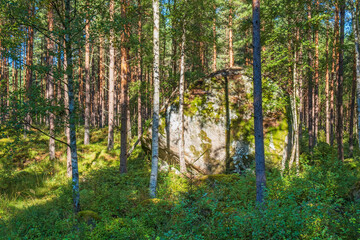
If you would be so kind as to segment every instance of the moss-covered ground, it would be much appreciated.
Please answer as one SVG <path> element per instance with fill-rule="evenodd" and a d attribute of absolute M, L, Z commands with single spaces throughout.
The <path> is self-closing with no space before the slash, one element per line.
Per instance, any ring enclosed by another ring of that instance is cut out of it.
<path fill-rule="evenodd" d="M 360 238 L 359 201 L 360 195 L 359 173 L 360 167 L 359 158 L 347 159 L 344 164 L 337 161 L 335 149 L 323 144 L 316 148 L 312 157 L 303 153 L 301 160 L 301 172 L 299 176 L 286 174 L 282 175 L 274 168 L 269 168 L 267 175 L 267 196 L 266 204 L 262 206 L 255 206 L 255 176 L 251 171 L 246 175 L 214 175 L 198 177 L 183 178 L 172 171 L 163 171 L 159 173 L 158 195 L 156 199 L 149 199 L 148 190 L 150 171 L 150 157 L 138 147 L 128 160 L 128 174 L 119 175 L 119 144 L 111 151 L 106 150 L 107 140 L 107 128 L 91 132 L 91 144 L 85 147 L 80 139 L 78 144 L 80 179 L 81 212 L 75 216 L 72 211 L 72 197 L 70 179 L 66 177 L 66 148 L 57 143 L 57 161 L 49 161 L 47 152 L 48 138 L 34 131 L 27 139 L 20 138 L 15 144 L 11 144 L 14 139 L 0 139 L 0 239 L 356 239 Z M 273 133 L 273 137 L 276 145 L 277 134 Z M 115 142 L 119 143 L 119 136 L 117 132 Z M 81 129 L 78 133 L 79 138 L 83 134 Z"/>

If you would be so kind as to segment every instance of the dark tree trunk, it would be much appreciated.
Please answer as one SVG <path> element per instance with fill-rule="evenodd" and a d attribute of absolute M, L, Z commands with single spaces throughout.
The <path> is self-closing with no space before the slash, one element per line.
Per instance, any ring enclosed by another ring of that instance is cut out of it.
<path fill-rule="evenodd" d="M 129 66 L 128 61 L 129 59 L 128 40 L 130 36 L 129 25 L 124 24 L 124 30 L 121 35 L 121 94 L 121 101 L 120 99 L 121 107 L 121 141 L 120 164 L 120 173 L 122 174 L 127 172 L 127 150 L 128 118 L 128 84 L 130 75 L 129 70 Z M 121 16 L 125 19 L 127 14 L 128 0 L 122 0 Z"/>
<path fill-rule="evenodd" d="M 255 139 L 255 143 L 256 181 L 256 198 L 257 202 L 262 203 L 264 202 L 265 189 L 266 185 L 265 167 L 264 144 L 263 122 L 262 103 L 262 88 L 261 65 L 261 52 L 260 29 L 260 0 L 253 0 L 253 48 L 253 67 L 254 89 L 254 121 Z"/>
<path fill-rule="evenodd" d="M 336 134 L 338 149 L 338 158 L 342 161 L 344 160 L 343 143 L 343 77 L 344 73 L 343 60 L 344 36 L 345 16 L 345 3 L 342 3 L 340 9 L 340 37 L 339 58 L 339 70 L 337 82 L 337 125 Z"/>

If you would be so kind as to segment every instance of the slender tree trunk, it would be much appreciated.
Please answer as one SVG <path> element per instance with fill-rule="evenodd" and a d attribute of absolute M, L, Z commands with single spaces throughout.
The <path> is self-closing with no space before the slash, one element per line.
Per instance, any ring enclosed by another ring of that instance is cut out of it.
<path fill-rule="evenodd" d="M 84 84 L 83 77 L 82 72 L 83 74 L 82 63 L 82 53 L 81 48 L 79 48 L 78 59 L 78 63 L 79 67 L 78 71 L 79 91 L 79 108 L 81 109 L 81 113 L 84 108 L 84 103 L 83 105 L 84 99 Z"/>
<path fill-rule="evenodd" d="M 68 67 L 66 47 L 65 42 L 64 43 L 64 58 L 63 69 L 65 73 L 64 76 L 64 88 L 65 92 L 64 96 L 65 114 L 65 123 L 66 121 L 65 129 L 65 133 L 67 141 L 68 146 L 67 149 L 67 176 L 70 177 L 72 176 L 72 155 L 70 146 L 71 142 L 70 134 L 69 115 L 69 95 L 65 93 L 68 93 L 68 76 L 67 71 Z"/>
<path fill-rule="evenodd" d="M 353 75 L 351 91 L 351 95 L 350 114 L 349 133 L 349 157 L 353 157 L 354 140 L 354 136 L 353 132 L 354 126 L 355 103 L 356 87 L 356 75 L 357 77 L 356 68 L 356 52 L 354 56 Z"/>
<path fill-rule="evenodd" d="M 53 72 L 54 74 L 53 67 L 53 66 L 54 43 L 52 39 L 48 38 L 47 40 L 47 44 L 48 54 L 47 64 L 50 70 L 47 79 L 48 80 L 49 92 L 48 99 L 52 107 L 53 106 L 55 105 L 54 98 L 54 83 Z M 49 112 L 49 127 L 50 133 L 49 131 L 50 136 L 54 136 L 55 132 L 55 115 L 51 109 Z M 51 38 L 53 38 L 53 33 L 52 35 L 53 27 L 53 14 L 51 6 L 48 10 L 47 19 L 48 17 L 48 26 Z M 49 142 L 49 152 L 50 160 L 54 160 L 55 158 L 55 139 L 52 137 L 50 137 Z"/>
<path fill-rule="evenodd" d="M 122 174 L 127 172 L 127 145 L 128 123 L 128 117 L 130 117 L 128 113 L 128 84 L 130 76 L 128 60 L 129 60 L 128 39 L 130 36 L 129 26 L 126 23 L 124 26 L 124 30 L 121 35 L 121 94 L 121 101 L 120 99 L 121 107 L 121 141 L 120 164 L 120 173 Z M 128 0 L 122 0 L 121 16 L 125 19 L 127 14 Z"/>
<path fill-rule="evenodd" d="M 331 122 L 331 136 L 330 143 L 333 147 L 334 137 L 335 115 L 334 100 L 335 90 L 334 83 L 335 83 L 338 72 L 338 49 L 339 29 L 339 11 L 338 4 L 336 4 L 335 7 L 335 11 L 334 30 L 334 34 L 333 51 L 333 55 L 332 60 L 333 58 L 332 67 L 332 73 L 330 99 Z"/>
<path fill-rule="evenodd" d="M 109 104 L 108 102 L 109 107 L 108 114 L 108 147 L 107 145 L 108 150 L 112 150 L 114 146 L 114 104 L 115 98 L 114 100 L 115 94 L 114 90 L 115 86 L 115 58 L 114 37 L 114 31 L 111 27 L 110 32 L 110 39 L 109 56 L 110 60 L 109 67 L 109 93 L 108 98 Z M 110 0 L 110 21 L 113 22 L 114 10 L 114 0 Z"/>
<path fill-rule="evenodd" d="M 100 127 L 103 128 L 105 124 L 106 120 L 105 122 L 105 75 L 104 56 L 104 52 L 105 54 L 104 47 L 104 39 L 101 35 L 100 39 L 99 54 L 99 81 L 100 101 L 101 108 L 100 119 Z"/>
<path fill-rule="evenodd" d="M 71 30 L 72 30 L 71 25 L 71 0 L 65 0 L 65 40 L 67 59 L 67 64 L 66 71 L 68 83 L 69 112 L 70 141 L 71 154 L 72 162 L 72 182 L 73 198 L 73 202 L 74 212 L 77 213 L 80 211 L 80 205 L 79 182 L 78 162 L 76 141 L 75 116 L 75 112 L 74 89 L 74 85 L 72 73 L 73 71 L 72 61 Z"/>
<path fill-rule="evenodd" d="M 89 32 L 90 24 L 89 19 L 86 19 L 87 22 L 85 28 L 85 119 L 84 140 L 84 145 L 88 145 L 90 142 L 90 100 L 91 102 L 90 95 L 90 49 Z"/>
<path fill-rule="evenodd" d="M 360 148 L 360 53 L 359 32 L 359 11 L 360 5 L 358 0 L 356 0 L 356 7 L 353 18 L 356 20 L 353 22 L 355 41 L 356 64 L 356 92 L 357 112 L 357 125 L 358 143 Z"/>
<path fill-rule="evenodd" d="M 33 57 L 34 37 L 34 30 L 32 27 L 28 27 L 28 39 L 27 43 L 26 60 L 26 66 L 27 64 L 26 71 L 26 86 L 27 100 L 30 100 L 31 96 L 31 90 L 33 78 L 32 68 L 33 64 Z M 29 112 L 28 114 L 27 112 L 26 120 L 27 124 L 25 128 L 25 135 L 26 137 L 26 132 L 30 130 L 30 124 L 32 123 L 32 119 Z M 31 3 L 31 5 L 29 9 L 29 16 L 32 16 L 34 13 L 34 7 Z"/>
<path fill-rule="evenodd" d="M 325 85 L 326 103 L 326 141 L 330 146 L 330 131 L 331 133 L 330 126 L 330 121 L 331 117 L 330 116 L 330 104 L 329 85 L 329 77 L 330 79 L 329 67 L 329 27 L 327 23 L 326 45 L 326 54 L 325 52 L 326 58 L 326 77 L 325 75 L 326 81 Z"/>
<path fill-rule="evenodd" d="M 158 150 L 159 144 L 158 140 L 159 136 L 158 137 L 159 127 L 159 107 L 160 103 L 159 94 L 160 85 L 159 72 L 159 66 L 160 62 L 159 57 L 159 16 L 159 0 L 153 0 L 154 27 L 153 30 L 153 49 L 154 57 L 153 68 L 154 86 L 153 109 L 153 114 L 152 137 L 152 163 L 150 179 L 150 197 L 155 199 L 156 195 L 157 182 L 158 172 Z"/>
<path fill-rule="evenodd" d="M 314 125 L 313 120 L 314 122 L 313 115 L 313 107 L 314 109 L 313 102 L 313 85 L 312 72 L 309 68 L 308 73 L 308 110 L 310 114 L 308 116 L 308 121 L 309 141 L 309 149 L 311 153 L 314 145 Z M 310 22 L 312 17 L 311 14 L 311 4 L 308 5 L 308 10 L 309 30 L 309 44 L 311 44 L 312 40 L 311 22 L 310 24 Z M 313 64 L 312 48 L 310 47 L 308 52 L 309 66 L 312 66 Z"/>
<path fill-rule="evenodd" d="M 318 135 L 319 121 L 320 104 L 319 91 L 319 25 L 320 24 L 316 23 L 315 28 L 316 28 L 315 33 L 315 76 L 314 97 L 314 104 L 313 108 L 314 114 L 314 146 L 317 142 Z M 316 11 L 319 11 L 319 0 L 317 0 L 316 3 Z"/>
<path fill-rule="evenodd" d="M 138 52 L 138 61 L 137 72 L 139 85 L 138 98 L 137 102 L 138 122 L 138 135 L 139 139 L 142 134 L 142 128 L 143 128 L 142 124 L 143 120 L 142 121 L 143 116 L 142 105 L 142 59 L 142 17 L 141 0 L 138 0 L 139 13 L 138 28 L 138 39 L 139 43 Z"/>
<path fill-rule="evenodd" d="M 337 130 L 336 128 L 337 136 L 338 154 L 338 158 L 342 161 L 344 160 L 343 143 L 343 76 L 344 72 L 343 67 L 343 56 L 344 40 L 344 36 L 345 14 L 345 3 L 342 3 L 340 9 L 340 37 L 339 58 L 339 70 L 337 84 Z"/>
<path fill-rule="evenodd" d="M 230 173 L 230 166 L 231 162 L 230 153 L 230 128 L 231 122 L 230 115 L 229 96 L 229 83 L 228 78 L 229 77 L 225 76 L 225 115 L 226 113 L 225 122 L 225 139 L 226 163 L 226 172 L 229 173 Z"/>
<path fill-rule="evenodd" d="M 262 88 L 261 65 L 261 52 L 260 29 L 260 0 L 253 0 L 253 48 L 253 64 L 254 86 L 254 120 L 255 140 L 255 144 L 256 182 L 256 201 L 260 203 L 264 202 L 265 189 L 266 185 L 265 166 L 264 145 L 263 124 L 262 101 Z"/>
<path fill-rule="evenodd" d="M 180 95 L 179 102 L 180 126 L 180 133 L 179 152 L 180 172 L 184 174 L 186 173 L 185 152 L 184 128 L 184 99 L 185 77 L 185 43 L 186 39 L 185 32 L 185 23 L 184 23 L 182 37 L 181 52 L 180 73 L 180 78 L 179 91 Z"/>
<path fill-rule="evenodd" d="M 229 0 L 230 9 L 229 12 L 229 66 L 230 68 L 234 66 L 234 60 L 233 43 L 233 38 L 232 23 L 233 13 L 232 4 L 232 0 Z"/>
<path fill-rule="evenodd" d="M 214 73 L 217 69 L 217 55 L 216 38 L 216 6 L 214 3 L 214 10 L 213 27 L 213 65 L 212 69 Z"/>

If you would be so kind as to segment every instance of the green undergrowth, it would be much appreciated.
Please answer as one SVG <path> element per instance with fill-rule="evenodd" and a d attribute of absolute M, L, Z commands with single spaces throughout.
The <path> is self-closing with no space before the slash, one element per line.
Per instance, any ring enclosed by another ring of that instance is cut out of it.
<path fill-rule="evenodd" d="M 14 150 L 12 159 L 3 152 L 1 162 L 13 161 L 2 165 L 0 179 L 0 239 L 358 239 L 360 235 L 360 221 L 358 217 L 360 213 L 360 187 L 359 174 L 360 164 L 357 158 L 347 159 L 344 164 L 338 161 L 332 148 L 320 143 L 311 158 L 307 155 L 302 156 L 302 170 L 299 176 L 286 174 L 282 176 L 279 171 L 273 168 L 267 172 L 267 190 L 266 205 L 255 206 L 255 176 L 250 170 L 247 175 L 223 174 L 198 177 L 183 178 L 170 171 L 161 171 L 158 180 L 158 195 L 156 199 L 149 199 L 148 190 L 150 171 L 150 158 L 138 147 L 128 160 L 128 174 L 119 175 L 119 144 L 111 152 L 106 149 L 106 128 L 92 132 L 91 145 L 84 146 L 81 139 L 78 144 L 80 180 L 81 212 L 76 216 L 72 213 L 71 182 L 66 176 L 66 149 L 58 145 L 58 159 L 54 162 L 48 161 L 46 138 L 34 133 L 30 138 L 37 138 L 41 143 L 36 146 L 29 139 L 20 141 L 27 142 Z M 27 153 L 17 157 L 18 151 Z M 118 133 L 115 142 L 119 142 Z M 3 139 L 0 144 L 6 144 Z M 18 161 L 25 162 L 18 165 Z"/>

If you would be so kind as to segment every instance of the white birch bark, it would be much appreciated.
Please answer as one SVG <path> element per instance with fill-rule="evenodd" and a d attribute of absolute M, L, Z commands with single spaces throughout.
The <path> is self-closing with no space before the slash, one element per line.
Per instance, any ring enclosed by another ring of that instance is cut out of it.
<path fill-rule="evenodd" d="M 153 114 L 152 137 L 152 163 L 150 181 L 150 198 L 156 198 L 156 192 L 158 172 L 158 147 L 159 143 L 158 139 L 159 117 L 159 89 L 160 85 L 159 72 L 159 50 L 160 52 L 159 45 L 159 0 L 153 0 L 154 29 L 153 30 L 153 50 L 154 54 L 153 71 L 154 90 L 153 101 Z"/>

